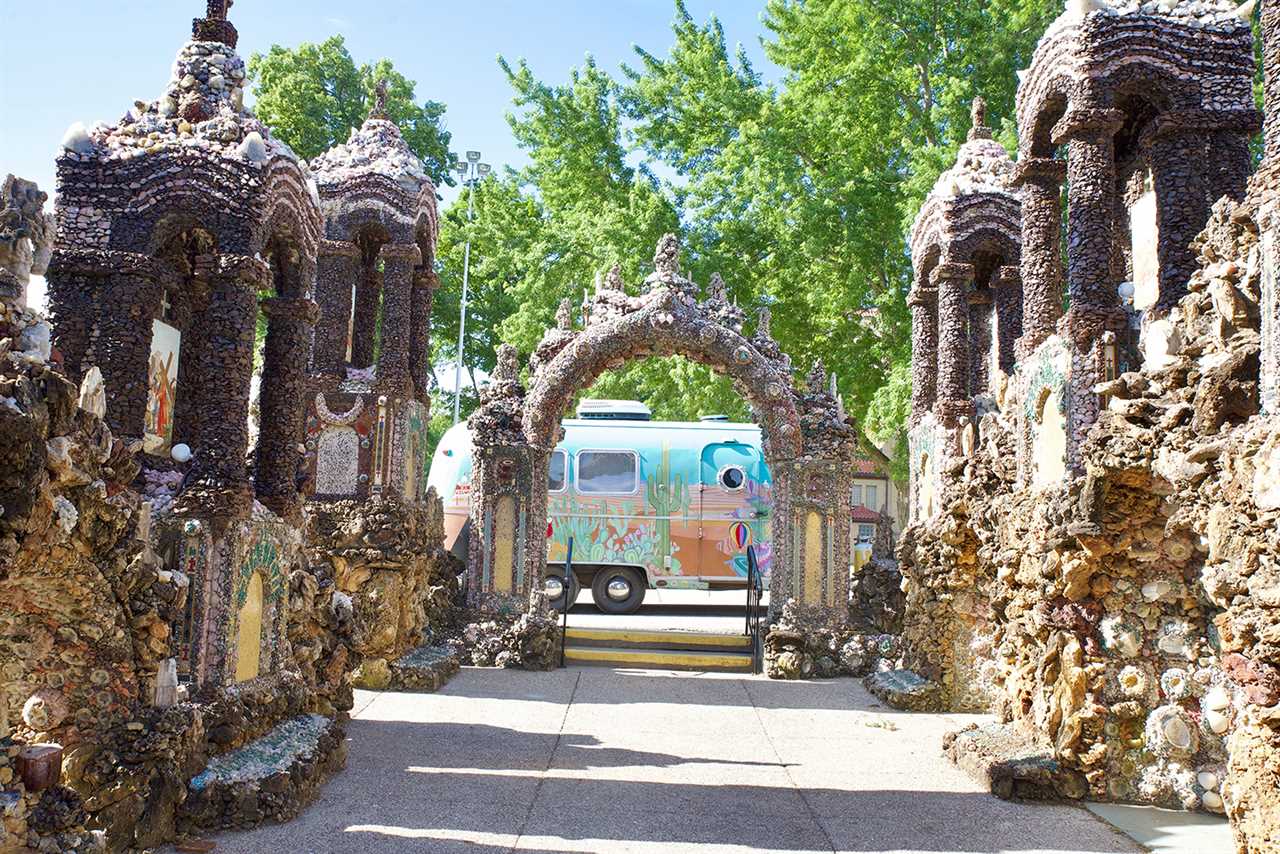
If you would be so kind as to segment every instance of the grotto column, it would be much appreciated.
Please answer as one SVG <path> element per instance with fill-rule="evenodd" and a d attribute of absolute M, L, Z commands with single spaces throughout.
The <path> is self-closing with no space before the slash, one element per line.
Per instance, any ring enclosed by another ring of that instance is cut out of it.
<path fill-rule="evenodd" d="M 1270 165 L 1280 163 L 1280 0 L 1262 0 L 1260 19 L 1262 32 L 1265 118 L 1264 131 L 1264 162 Z"/>
<path fill-rule="evenodd" d="M 204 385 L 191 393 L 201 397 L 196 443 L 186 486 L 179 496 L 177 508 L 181 513 L 246 516 L 253 505 L 246 460 L 248 445 L 248 418 L 257 312 L 257 293 L 271 283 L 271 271 L 264 261 L 245 255 L 214 256 L 209 274 L 210 291 L 209 304 L 198 320 L 204 331 L 198 352 L 183 352 L 195 360 Z"/>
<path fill-rule="evenodd" d="M 320 315 L 316 328 L 314 356 L 314 371 L 318 373 L 342 378 L 349 335 L 353 286 L 361 275 L 360 252 L 357 246 L 352 242 L 325 239 L 320 242 L 317 264 L 317 299 L 320 305 Z"/>
<path fill-rule="evenodd" d="M 1061 212 L 1061 186 L 1066 174 L 1066 163 L 1054 158 L 1029 158 L 1018 162 L 1015 180 L 1022 189 L 1022 249 L 1020 263 L 1023 297 L 1021 316 L 1023 333 L 1018 345 L 1018 358 L 1025 358 L 1056 331 L 1056 324 L 1062 314 Z"/>
<path fill-rule="evenodd" d="M 378 368 L 378 382 L 381 389 L 405 398 L 412 395 L 410 367 L 412 290 L 415 266 L 421 262 L 421 251 L 415 243 L 401 244 L 384 244 L 379 252 L 383 261 L 381 350 Z"/>
<path fill-rule="evenodd" d="M 1123 114 L 1116 110 L 1100 108 L 1081 108 L 1069 112 L 1054 130 L 1054 141 L 1068 144 L 1067 175 L 1069 187 L 1068 216 L 1068 292 L 1074 315 L 1078 309 L 1091 314 L 1116 305 L 1118 300 L 1110 273 L 1115 214 L 1116 179 L 1114 153 L 1114 134 L 1123 122 Z"/>
<path fill-rule="evenodd" d="M 305 392 L 307 381 L 307 355 L 314 328 L 320 314 L 318 304 L 307 298 L 270 297 L 261 301 L 261 306 L 268 319 L 262 384 L 260 394 L 260 429 L 256 463 L 255 490 L 260 501 L 283 519 L 297 519 L 301 506 L 297 485 L 297 474 L 300 457 L 297 447 L 303 438 Z"/>
<path fill-rule="evenodd" d="M 927 412 L 933 408 L 936 399 L 937 383 L 936 363 L 938 342 L 937 337 L 937 290 L 926 284 L 917 283 L 908 296 L 907 302 L 912 311 L 912 386 L 911 419 L 914 424 Z"/>
<path fill-rule="evenodd" d="M 969 357 L 970 377 L 969 392 L 972 397 L 988 393 L 990 386 L 990 367 L 991 363 L 993 299 L 989 291 L 975 291 L 969 293 L 967 298 L 969 305 Z"/>
<path fill-rule="evenodd" d="M 969 394 L 968 325 L 969 313 L 968 292 L 974 276 L 973 264 L 945 262 L 934 268 L 933 279 L 938 293 L 938 357 L 937 364 L 938 384 L 935 411 L 943 425 L 954 427 L 971 412 L 972 406 Z"/>
<path fill-rule="evenodd" d="M 1007 375 L 1012 375 L 1016 359 L 1015 345 L 1022 332 L 1023 289 L 1019 266 L 1007 265 L 998 269 L 995 282 L 995 303 L 997 362 L 999 369 Z"/>
<path fill-rule="evenodd" d="M 70 376 L 78 381 L 86 369 L 95 364 L 100 368 L 106 388 L 111 389 L 111 405 L 107 408 L 106 421 L 116 435 L 139 438 L 144 434 L 149 389 L 148 378 L 154 314 L 161 302 L 162 287 L 150 258 L 135 253 L 121 252 L 100 253 L 58 250 L 49 271 L 51 313 L 57 321 L 55 342 L 63 353 Z"/>
<path fill-rule="evenodd" d="M 1204 128 L 1177 115 L 1164 115 L 1157 119 L 1155 129 L 1148 141 L 1148 150 L 1157 202 L 1157 236 L 1159 279 L 1159 292 L 1155 310 L 1159 315 L 1165 315 L 1185 296 L 1187 283 L 1198 266 L 1196 252 L 1190 245 L 1208 219 L 1209 192 L 1204 173 L 1205 164 Z"/>
<path fill-rule="evenodd" d="M 430 346 L 430 322 L 434 291 L 437 285 L 437 279 L 434 271 L 427 269 L 420 269 L 414 272 L 412 290 L 409 365 L 416 397 L 425 403 L 429 401 L 431 351 Z"/>

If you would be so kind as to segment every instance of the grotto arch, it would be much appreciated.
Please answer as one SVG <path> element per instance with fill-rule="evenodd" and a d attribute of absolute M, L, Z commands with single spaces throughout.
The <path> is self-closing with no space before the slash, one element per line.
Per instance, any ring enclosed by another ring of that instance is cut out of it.
<path fill-rule="evenodd" d="M 856 435 L 820 364 L 814 366 L 804 391 L 793 388 L 791 362 L 770 335 L 767 308 L 750 339 L 742 334 L 743 313 L 728 301 L 723 281 L 713 275 L 706 298 L 699 302 L 697 286 L 679 273 L 677 241 L 669 234 L 658 246 L 654 268 L 640 296 L 627 295 L 616 267 L 584 305 L 585 329 L 573 330 L 569 300 L 562 301 L 556 323 L 531 355 L 528 394 L 520 382 L 515 349 L 503 346 L 491 385 L 482 394 L 481 406 L 469 421 L 473 443 L 472 512 L 468 562 L 469 596 L 474 606 L 503 609 L 545 608 L 541 580 L 547 563 L 548 465 L 560 435 L 560 422 L 576 396 L 604 372 L 643 357 L 679 355 L 707 365 L 731 379 L 736 389 L 751 402 L 763 432 L 763 451 L 773 479 L 771 611 L 776 614 L 789 599 L 800 612 L 811 611 L 827 622 L 847 618 L 848 567 L 852 552 L 850 529 L 852 460 L 856 452 Z"/>

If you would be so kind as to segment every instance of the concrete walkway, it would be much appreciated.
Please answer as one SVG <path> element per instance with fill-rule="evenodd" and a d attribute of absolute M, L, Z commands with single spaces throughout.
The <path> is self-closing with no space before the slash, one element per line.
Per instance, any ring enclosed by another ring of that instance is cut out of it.
<path fill-rule="evenodd" d="M 960 715 L 907 715 L 883 709 L 853 680 L 783 684 L 758 678 L 627 670 L 575 669 L 538 673 L 467 668 L 437 695 L 358 692 L 348 769 L 327 785 L 320 799 L 292 823 L 217 836 L 219 854 L 374 852 L 680 852 L 1134 852 L 1144 850 L 1081 807 L 1012 805 L 985 794 L 940 756 L 941 734 L 974 718 Z"/>

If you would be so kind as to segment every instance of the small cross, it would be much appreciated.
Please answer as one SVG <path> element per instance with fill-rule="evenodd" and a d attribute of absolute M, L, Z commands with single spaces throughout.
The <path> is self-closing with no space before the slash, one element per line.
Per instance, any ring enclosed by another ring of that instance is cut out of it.
<path fill-rule="evenodd" d="M 161 320 L 166 320 L 169 316 L 169 312 L 173 305 L 169 302 L 168 290 L 162 291 L 161 308 Z"/>
<path fill-rule="evenodd" d="M 373 108 L 370 114 L 372 118 L 387 119 L 387 114 L 386 107 L 387 103 L 388 87 L 388 81 L 384 78 L 378 81 L 374 88 L 374 103 Z"/>

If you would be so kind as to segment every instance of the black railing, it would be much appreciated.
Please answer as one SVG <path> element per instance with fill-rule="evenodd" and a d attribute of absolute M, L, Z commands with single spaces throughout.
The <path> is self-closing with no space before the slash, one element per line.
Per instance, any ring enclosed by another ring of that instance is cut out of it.
<path fill-rule="evenodd" d="M 565 667 L 565 647 L 567 643 L 567 620 L 569 611 L 574 604 L 571 598 L 573 591 L 572 581 L 573 577 L 572 565 L 573 549 L 573 537 L 569 536 L 567 540 L 567 551 L 562 579 L 562 591 L 561 595 L 562 605 L 562 630 L 560 660 L 560 666 Z"/>
<path fill-rule="evenodd" d="M 763 653 L 761 633 L 763 620 L 763 610 L 761 606 L 763 595 L 763 578 L 759 568 L 754 546 L 750 544 L 747 549 L 747 593 L 746 616 L 746 633 L 751 641 L 753 672 L 760 673 L 763 669 Z"/>

